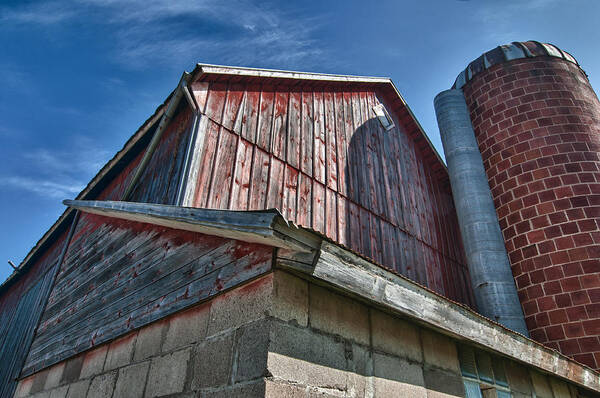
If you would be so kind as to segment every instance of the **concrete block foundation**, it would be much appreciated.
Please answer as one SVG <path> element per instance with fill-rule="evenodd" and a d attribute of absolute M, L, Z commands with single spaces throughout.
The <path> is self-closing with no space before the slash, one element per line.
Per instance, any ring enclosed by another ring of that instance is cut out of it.
<path fill-rule="evenodd" d="M 175 314 L 35 374 L 20 381 L 15 397 L 99 397 L 106 398 L 133 397 L 365 397 L 465 397 L 465 388 L 457 348 L 461 342 L 418 324 L 414 320 L 403 318 L 283 271 L 276 271 L 190 309 Z M 509 391 L 516 396 L 560 396 L 577 390 L 564 382 L 505 359 Z"/>

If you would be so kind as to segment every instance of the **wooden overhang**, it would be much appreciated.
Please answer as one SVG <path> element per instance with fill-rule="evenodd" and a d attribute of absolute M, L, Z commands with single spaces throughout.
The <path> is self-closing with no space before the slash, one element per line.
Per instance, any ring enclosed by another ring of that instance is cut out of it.
<path fill-rule="evenodd" d="M 188 77 L 188 83 L 203 81 L 231 81 L 254 80 L 258 81 L 267 79 L 291 82 L 298 84 L 328 84 L 334 86 L 355 85 L 373 87 L 377 88 L 405 126 L 409 135 L 415 142 L 434 173 L 442 184 L 449 184 L 447 169 L 442 159 L 404 99 L 389 77 L 370 77 L 313 73 L 213 65 L 199 63 L 191 73 L 184 72 L 184 77 Z M 129 160 L 149 143 L 153 133 L 166 110 L 170 101 L 177 89 L 176 87 L 157 109 L 153 115 L 146 120 L 113 158 L 106 163 L 98 173 L 77 196 L 76 200 L 85 200 L 94 199 L 96 194 L 112 179 L 114 175 L 124 168 Z M 52 242 L 59 235 L 69 226 L 74 214 L 73 209 L 69 206 L 29 252 L 17 268 L 0 286 L 0 295 L 33 265 L 35 261 Z"/>
<path fill-rule="evenodd" d="M 188 208 L 175 206 L 109 201 L 74 201 L 64 201 L 70 207 L 84 212 L 163 226 L 183 230 L 269 245 L 278 248 L 274 266 L 293 272 L 299 276 L 330 287 L 459 340 L 473 344 L 571 382 L 581 387 L 600 392 L 600 374 L 584 365 L 578 363 L 561 354 L 509 329 L 402 276 L 370 261 L 314 231 L 294 225 L 285 220 L 277 210 L 251 211 L 236 211 Z"/>
<path fill-rule="evenodd" d="M 176 229 L 266 245 L 301 252 L 309 252 L 313 249 L 312 245 L 298 238 L 298 234 L 293 234 L 293 230 L 298 228 L 285 221 L 277 209 L 253 211 L 236 211 L 196 208 L 132 202 L 110 201 L 92 201 L 66 200 L 62 202 L 67 206 L 88 213 L 145 223 Z"/>

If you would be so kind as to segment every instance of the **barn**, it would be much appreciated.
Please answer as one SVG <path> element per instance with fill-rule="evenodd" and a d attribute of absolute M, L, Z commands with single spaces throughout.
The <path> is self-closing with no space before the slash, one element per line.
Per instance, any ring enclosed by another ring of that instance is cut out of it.
<path fill-rule="evenodd" d="M 563 397 L 595 396 L 600 390 L 599 373 L 529 338 L 527 332 L 482 309 L 464 246 L 447 168 L 392 81 L 386 78 L 343 76 L 198 64 L 191 73 L 184 73 L 175 90 L 74 200 L 65 200 L 66 210 L 0 289 L 0 389 L 2 397 L 317 397 L 508 397 L 512 396 Z"/>

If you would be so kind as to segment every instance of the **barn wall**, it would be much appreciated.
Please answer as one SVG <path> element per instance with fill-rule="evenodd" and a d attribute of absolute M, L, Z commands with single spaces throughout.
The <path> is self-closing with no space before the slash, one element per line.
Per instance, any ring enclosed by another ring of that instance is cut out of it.
<path fill-rule="evenodd" d="M 202 300 L 236 284 L 242 279 L 250 278 L 267 270 L 271 266 L 272 251 L 270 247 L 249 244 L 210 236 L 86 214 L 82 214 L 51 293 L 23 371 L 28 374 L 81 352 Z"/>
<path fill-rule="evenodd" d="M 15 380 L 19 375 L 35 330 L 47 299 L 60 255 L 65 243 L 68 231 L 64 231 L 56 240 L 33 265 L 25 275 L 6 290 L 0 298 L 0 396 L 11 396 L 16 385 Z"/>
<path fill-rule="evenodd" d="M 325 234 L 332 239 L 451 298 L 468 304 L 472 303 L 471 292 L 449 185 L 440 182 L 396 116 L 392 114 L 396 127 L 386 133 L 371 109 L 381 101 L 372 88 L 353 86 L 347 90 L 309 86 L 275 86 L 251 84 L 212 82 L 208 88 L 208 95 L 203 113 L 206 125 L 196 188 L 191 206 L 239 210 L 278 208 L 287 219 Z"/>

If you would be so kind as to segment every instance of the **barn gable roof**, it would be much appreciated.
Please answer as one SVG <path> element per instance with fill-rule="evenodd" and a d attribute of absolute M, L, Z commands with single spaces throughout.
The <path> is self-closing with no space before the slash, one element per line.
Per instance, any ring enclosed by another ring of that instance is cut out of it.
<path fill-rule="evenodd" d="M 449 184 L 446 166 L 406 102 L 390 78 L 340 75 L 240 67 L 205 64 L 198 63 L 191 73 L 184 72 L 182 81 L 194 82 L 203 81 L 209 82 L 218 81 L 226 82 L 261 81 L 285 82 L 289 84 L 310 84 L 337 87 L 346 87 L 365 86 L 372 87 L 380 93 L 401 121 L 409 134 L 423 154 L 425 161 L 429 163 L 432 171 L 442 183 Z M 79 200 L 94 199 L 96 194 L 111 180 L 112 176 L 125 166 L 137 147 L 147 145 L 152 135 L 178 88 L 177 86 L 151 116 L 147 119 L 125 144 L 76 197 Z M 68 226 L 74 215 L 73 208 L 67 208 L 30 251 L 17 268 L 0 286 L 0 294 L 23 274 L 43 252 Z"/>
<path fill-rule="evenodd" d="M 448 181 L 447 169 L 444 162 L 401 94 L 390 78 L 386 77 L 374 77 L 327 74 L 291 71 L 225 66 L 206 64 L 198 64 L 192 74 L 192 81 L 223 82 L 256 82 L 273 81 L 274 84 L 285 83 L 293 85 L 310 84 L 333 88 L 370 87 L 378 91 L 383 97 L 401 121 L 407 132 L 417 145 L 436 176 L 441 180 Z"/>

